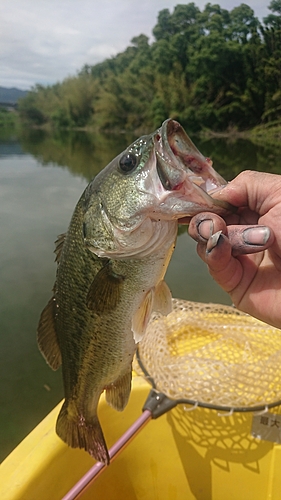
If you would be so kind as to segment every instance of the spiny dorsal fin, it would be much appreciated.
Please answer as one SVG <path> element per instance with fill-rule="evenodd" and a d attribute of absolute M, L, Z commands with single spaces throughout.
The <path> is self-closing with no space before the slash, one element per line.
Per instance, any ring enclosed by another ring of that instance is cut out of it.
<path fill-rule="evenodd" d="M 114 273 L 111 266 L 109 261 L 97 274 L 94 279 L 92 283 L 88 292 L 87 299 L 87 307 L 92 310 L 98 313 L 102 313 L 108 310 L 113 310 L 117 305 L 119 303 L 121 290 L 125 277 Z"/>
<path fill-rule="evenodd" d="M 143 300 L 137 310 L 133 316 L 132 321 L 132 329 L 134 337 L 135 343 L 140 342 L 145 332 L 152 312 L 155 290 L 153 286 L 146 294 Z"/>
<path fill-rule="evenodd" d="M 61 364 L 62 360 L 56 332 L 55 329 L 54 319 L 55 311 L 55 299 L 53 296 L 44 309 L 41 314 L 37 331 L 37 339 L 39 348 L 44 357 L 46 361 L 50 366 L 53 370 L 57 370 Z"/>
<path fill-rule="evenodd" d="M 55 248 L 54 252 L 56 255 L 55 262 L 58 262 L 59 264 L 61 254 L 63 247 L 63 246 L 66 236 L 67 233 L 63 233 L 58 236 L 56 241 L 55 242 Z"/>
<path fill-rule="evenodd" d="M 131 387 L 132 371 L 130 367 L 130 370 L 126 373 L 120 377 L 113 383 L 106 387 L 106 402 L 110 405 L 115 409 L 119 411 L 123 411 L 123 410 L 127 404 L 130 395 Z"/>

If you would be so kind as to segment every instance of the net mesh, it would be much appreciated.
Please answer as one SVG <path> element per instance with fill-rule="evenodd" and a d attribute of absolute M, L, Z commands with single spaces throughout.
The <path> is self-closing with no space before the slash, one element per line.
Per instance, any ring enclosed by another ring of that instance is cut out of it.
<path fill-rule="evenodd" d="M 139 345 L 139 357 L 145 369 L 153 379 L 157 389 L 172 399 L 184 399 L 204 405 L 220 408 L 249 408 L 259 406 L 270 406 L 281 401 L 281 331 L 229 306 L 217 304 L 209 304 L 173 299 L 173 311 L 166 317 L 156 313 L 152 317 L 146 333 Z M 135 360 L 134 368 L 137 373 L 145 375 Z"/>

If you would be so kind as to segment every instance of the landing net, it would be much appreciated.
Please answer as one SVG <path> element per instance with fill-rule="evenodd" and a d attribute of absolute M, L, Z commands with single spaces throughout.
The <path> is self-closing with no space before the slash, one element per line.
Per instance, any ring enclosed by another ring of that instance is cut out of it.
<path fill-rule="evenodd" d="M 216 304 L 207 304 L 173 299 L 173 311 L 166 317 L 159 314 L 154 314 L 143 339 L 139 345 L 138 354 L 139 362 L 134 362 L 135 371 L 150 380 L 156 389 L 172 399 L 184 399 L 190 404 L 232 411 L 252 411 L 266 409 L 281 404 L 281 331 L 229 306 Z"/>

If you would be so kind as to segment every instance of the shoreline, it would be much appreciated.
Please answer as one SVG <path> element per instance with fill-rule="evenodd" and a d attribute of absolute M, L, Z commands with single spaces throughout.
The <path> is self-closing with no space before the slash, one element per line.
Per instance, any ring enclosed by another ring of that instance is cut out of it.
<path fill-rule="evenodd" d="M 279 142 L 281 146 L 281 123 L 269 123 L 265 125 L 259 125 L 250 130 L 240 131 L 234 128 L 226 131 L 220 132 L 209 130 L 204 130 L 199 133 L 199 136 L 204 139 L 222 138 L 231 140 L 235 141 L 238 139 L 248 140 L 258 145 L 278 146 Z"/>
<path fill-rule="evenodd" d="M 238 139 L 248 140 L 256 144 L 278 146 L 279 142 L 281 145 L 281 122 L 274 121 L 267 124 L 257 126 L 251 129 L 241 131 L 234 126 L 224 131 L 217 131 L 209 129 L 202 129 L 201 131 L 193 133 L 189 132 L 192 135 L 198 136 L 202 139 L 208 140 L 215 139 L 227 139 L 231 141 L 235 141 Z M 110 134 L 130 134 L 138 136 L 144 134 L 152 133 L 145 126 L 136 130 L 130 130 L 132 131 L 116 129 L 101 130 L 94 126 L 53 128 L 50 123 L 30 126 L 24 123 L 16 116 L 11 117 L 9 112 L 1 115 L 0 128 L 0 132 L 6 132 L 12 129 L 16 132 L 18 128 L 25 127 L 35 130 L 43 130 L 50 133 L 60 132 L 58 131 L 78 132 Z"/>

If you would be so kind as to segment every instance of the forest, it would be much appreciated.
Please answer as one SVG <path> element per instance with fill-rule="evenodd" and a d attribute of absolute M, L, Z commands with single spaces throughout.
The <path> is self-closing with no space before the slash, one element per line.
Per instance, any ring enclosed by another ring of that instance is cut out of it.
<path fill-rule="evenodd" d="M 281 0 L 272 0 L 268 7 L 270 14 L 260 21 L 249 6 L 243 3 L 229 11 L 209 2 L 202 11 L 193 3 L 176 5 L 172 13 L 167 8 L 160 11 L 154 28 L 152 42 L 144 33 L 134 37 L 128 47 L 122 52 L 93 66 L 86 64 L 75 75 L 51 86 L 36 85 L 19 103 L 20 120 L 35 127 L 69 128 L 120 131 L 150 131 L 159 126 L 168 116 L 177 119 L 191 131 L 205 130 L 222 131 L 233 129 L 248 130 L 260 124 L 280 123 L 281 113 Z"/>

